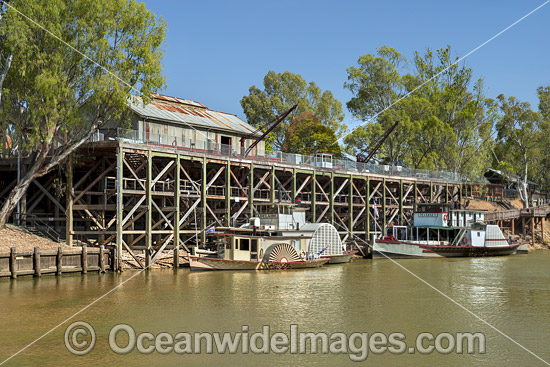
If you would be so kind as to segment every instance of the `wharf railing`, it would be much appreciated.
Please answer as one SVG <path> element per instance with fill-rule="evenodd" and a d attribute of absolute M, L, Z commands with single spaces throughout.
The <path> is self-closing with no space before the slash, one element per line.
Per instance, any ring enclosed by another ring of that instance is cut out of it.
<path fill-rule="evenodd" d="M 244 154 L 245 149 L 234 145 L 219 144 L 213 141 L 203 140 L 163 134 L 156 134 L 144 131 L 113 129 L 100 130 L 91 137 L 90 142 L 109 141 L 119 141 L 137 144 L 141 144 L 152 147 L 162 147 L 177 150 L 229 157 L 250 159 L 264 163 L 281 163 L 313 167 L 323 169 L 362 172 L 388 176 L 410 177 L 441 180 L 449 182 L 462 182 L 461 174 L 451 172 L 417 169 L 391 165 L 382 165 L 358 162 L 347 159 L 336 159 L 331 155 L 327 154 L 307 155 L 274 151 L 266 151 L 255 147 L 248 155 Z"/>
<path fill-rule="evenodd" d="M 550 205 L 539 207 L 535 207 L 520 209 L 503 210 L 503 211 L 488 212 L 484 214 L 484 220 L 488 222 L 503 220 L 507 220 L 516 219 L 522 217 L 547 217 L 550 213 Z"/>
<path fill-rule="evenodd" d="M 80 272 L 84 274 L 90 271 L 104 272 L 113 269 L 115 249 L 105 249 L 103 245 L 98 248 L 88 248 L 84 245 L 79 249 L 68 249 L 60 247 L 55 251 L 42 251 L 36 246 L 33 251 L 27 252 L 17 252 L 16 248 L 11 248 L 9 252 L 0 252 L 0 277 L 10 277 L 14 279 L 20 276 L 28 275 L 39 276 L 46 274 L 51 274 L 60 275 L 64 273 Z"/>

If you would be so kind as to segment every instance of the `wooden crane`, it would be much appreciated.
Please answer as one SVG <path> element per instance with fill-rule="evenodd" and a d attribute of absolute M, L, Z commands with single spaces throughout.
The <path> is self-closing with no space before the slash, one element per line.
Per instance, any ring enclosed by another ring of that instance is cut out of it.
<path fill-rule="evenodd" d="M 366 157 L 361 154 L 365 152 L 366 151 L 362 151 L 361 153 L 357 155 L 357 162 L 368 163 L 368 162 L 375 154 L 379 149 L 380 147 L 389 136 L 395 129 L 398 125 L 400 121 L 396 121 L 384 134 L 373 149 L 370 151 Z"/>
<path fill-rule="evenodd" d="M 244 149 L 246 139 L 257 139 L 243 152 L 243 157 L 247 157 L 254 147 L 255 147 L 274 129 L 293 111 L 299 106 L 296 104 L 288 110 L 281 115 L 276 117 L 267 124 L 257 129 L 256 131 L 249 135 L 245 136 L 241 138 L 241 151 L 245 150 Z M 262 135 L 258 137 L 257 134 L 262 132 L 263 129 L 267 129 L 262 134 Z"/>

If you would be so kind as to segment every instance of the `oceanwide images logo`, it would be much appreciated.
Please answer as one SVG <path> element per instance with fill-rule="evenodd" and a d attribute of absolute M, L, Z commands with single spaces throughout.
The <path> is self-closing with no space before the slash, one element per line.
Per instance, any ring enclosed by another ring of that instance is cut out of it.
<path fill-rule="evenodd" d="M 196 332 L 160 333 L 144 332 L 139 333 L 128 324 L 116 324 L 109 332 L 108 343 L 111 351 L 118 354 L 138 353 L 145 354 L 202 354 L 270 354 L 343 354 L 348 356 L 350 360 L 360 362 L 366 360 L 369 354 L 394 354 L 413 353 L 426 354 L 436 353 L 443 354 L 465 354 L 485 354 L 485 335 L 481 333 L 441 333 L 436 335 L 426 332 L 417 335 L 411 346 L 407 344 L 405 334 L 397 332 L 386 334 L 378 332 L 372 333 L 358 332 L 350 333 L 336 332 L 332 333 L 300 331 L 298 325 L 292 323 L 286 332 L 272 332 L 270 325 L 264 325 L 260 331 L 252 332 L 246 324 L 237 332 Z M 70 353 L 81 356 L 91 352 L 96 342 L 95 330 L 87 322 L 79 321 L 69 325 L 65 333 L 65 345 Z"/>

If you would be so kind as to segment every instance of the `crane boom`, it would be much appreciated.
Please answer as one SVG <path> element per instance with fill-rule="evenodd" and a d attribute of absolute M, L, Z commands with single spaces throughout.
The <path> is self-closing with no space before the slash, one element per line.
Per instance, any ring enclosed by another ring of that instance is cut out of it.
<path fill-rule="evenodd" d="M 369 152 L 367 156 L 364 158 L 359 154 L 357 157 L 357 162 L 361 162 L 366 163 L 373 157 L 380 147 L 389 136 L 395 129 L 398 125 L 400 121 L 396 121 L 384 134 L 373 149 Z"/>
<path fill-rule="evenodd" d="M 245 158 L 249 154 L 256 145 L 261 141 L 287 117 L 290 113 L 296 109 L 298 105 L 296 104 L 288 110 L 281 115 L 276 117 L 271 123 L 268 129 L 249 146 L 245 151 L 243 155 Z M 249 136 L 241 138 L 241 147 L 244 148 L 244 143 L 247 138 L 255 135 L 249 135 Z"/>

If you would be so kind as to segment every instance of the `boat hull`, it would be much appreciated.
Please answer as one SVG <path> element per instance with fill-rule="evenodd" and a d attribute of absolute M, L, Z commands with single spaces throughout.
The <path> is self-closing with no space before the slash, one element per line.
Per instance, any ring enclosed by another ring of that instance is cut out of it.
<path fill-rule="evenodd" d="M 341 264 L 350 262 L 351 258 L 353 257 L 353 253 L 346 253 L 348 254 L 334 255 L 326 255 L 319 257 L 322 259 L 329 259 L 328 264 Z"/>
<path fill-rule="evenodd" d="M 440 246 L 389 240 L 376 240 L 373 246 L 373 258 L 415 258 L 438 257 L 472 257 L 495 256 L 506 256 L 515 254 L 520 244 L 505 246 L 484 247 L 466 246 Z"/>
<path fill-rule="evenodd" d="M 319 259 L 308 261 L 286 262 L 261 262 L 251 261 L 231 260 L 212 258 L 190 256 L 190 264 L 191 270 L 279 270 L 294 269 L 317 268 L 329 262 L 329 259 Z"/>

